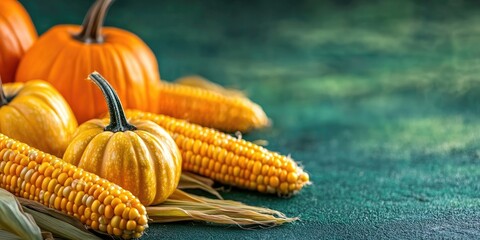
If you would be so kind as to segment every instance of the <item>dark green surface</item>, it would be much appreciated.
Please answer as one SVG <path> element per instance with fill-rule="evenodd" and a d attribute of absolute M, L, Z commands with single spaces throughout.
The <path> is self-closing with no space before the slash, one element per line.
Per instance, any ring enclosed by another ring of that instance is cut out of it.
<path fill-rule="evenodd" d="M 199 74 L 213 81 L 245 90 L 253 100 L 261 104 L 274 123 L 273 127 L 247 135 L 247 139 L 267 139 L 270 149 L 291 155 L 304 165 L 314 183 L 294 198 L 284 199 L 233 189 L 223 195 L 227 198 L 280 210 L 291 216 L 299 216 L 303 221 L 267 230 L 243 230 L 190 222 L 152 225 L 144 239 L 226 239 L 391 238 L 480 238 L 480 159 L 478 131 L 480 127 L 480 6 L 473 1 L 339 1 L 321 4 L 317 1 L 130 1 L 120 0 L 112 7 L 107 24 L 123 27 L 136 33 L 148 43 L 158 57 L 162 78 L 169 80 L 188 74 Z M 41 33 L 56 23 L 80 23 L 91 1 L 44 0 L 40 1 L 23 1 Z"/>

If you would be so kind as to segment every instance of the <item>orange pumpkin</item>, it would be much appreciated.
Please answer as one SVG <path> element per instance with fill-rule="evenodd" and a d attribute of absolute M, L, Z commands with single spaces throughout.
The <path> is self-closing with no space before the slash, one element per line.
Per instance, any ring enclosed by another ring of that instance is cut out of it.
<path fill-rule="evenodd" d="M 20 3 L 15 0 L 1 0 L 0 4 L 0 77 L 5 83 L 14 81 L 17 68 L 21 58 L 34 42 L 37 38 L 37 33 L 29 15 Z"/>
<path fill-rule="evenodd" d="M 86 16 L 82 26 L 72 25 L 60 25 L 54 27 L 41 36 L 23 58 L 18 69 L 16 81 L 24 82 L 33 79 L 43 79 L 51 83 L 65 98 L 70 105 L 77 119 L 80 123 L 99 116 L 105 113 L 107 109 L 101 92 L 82 78 L 93 71 L 99 71 L 108 79 L 114 79 L 110 83 L 116 90 L 122 102 L 126 108 L 147 110 L 152 108 L 148 106 L 154 103 L 149 96 L 151 88 L 160 81 L 158 66 L 155 56 L 146 44 L 136 35 L 121 29 L 109 27 L 103 27 L 104 17 L 113 0 L 97 0 L 92 6 Z"/>

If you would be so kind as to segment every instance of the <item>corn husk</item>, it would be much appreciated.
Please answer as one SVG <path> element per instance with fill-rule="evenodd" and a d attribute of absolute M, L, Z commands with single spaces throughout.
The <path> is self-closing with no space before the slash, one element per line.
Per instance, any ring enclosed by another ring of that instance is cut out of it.
<path fill-rule="evenodd" d="M 202 77 L 194 75 L 190 76 L 185 76 L 174 81 L 177 83 L 183 85 L 194 87 L 196 87 L 208 90 L 221 94 L 228 97 L 238 97 L 245 98 L 246 96 L 243 92 L 239 90 L 226 88 L 218 84 L 212 82 Z"/>
<path fill-rule="evenodd" d="M 182 221 L 199 221 L 218 224 L 235 225 L 243 228 L 268 227 L 272 227 L 297 220 L 299 218 L 290 218 L 286 216 L 281 212 L 265 208 L 246 205 L 242 203 L 234 201 L 218 199 L 211 199 L 190 194 L 177 189 L 166 201 L 159 205 L 147 207 L 147 213 L 152 223 L 162 223 Z"/>
<path fill-rule="evenodd" d="M 182 172 L 182 173 L 178 187 L 178 189 L 197 189 L 202 190 L 213 195 L 219 199 L 224 199 L 216 189 L 212 188 L 213 183 L 215 183 L 211 179 L 195 174 L 187 172 Z"/>
<path fill-rule="evenodd" d="M 23 211 L 22 207 L 15 196 L 9 192 L 3 189 L 0 189 L 0 229 L 2 229 L 5 236 L 8 236 L 12 234 L 19 237 L 21 239 L 26 239 L 39 240 L 43 239 L 42 234 L 40 229 L 37 225 L 33 217 L 27 213 Z M 8 238 L 2 238 L 3 239 L 10 239 Z"/>
<path fill-rule="evenodd" d="M 21 240 L 23 239 L 14 234 L 6 230 L 1 229 L 0 232 L 0 239 L 4 239 L 17 240 Z"/>
<path fill-rule="evenodd" d="M 16 235 L 12 233 L 5 230 L 0 229 L 0 239 L 17 240 L 23 240 L 23 239 Z M 49 232 L 42 231 L 41 233 L 42 235 L 42 239 L 47 240 L 55 240 L 55 239 L 51 233 Z"/>
<path fill-rule="evenodd" d="M 147 213 L 152 223 L 163 223 L 183 221 L 198 221 L 218 224 L 235 225 L 242 228 L 267 227 L 271 227 L 298 220 L 298 218 L 290 218 L 286 216 L 281 212 L 265 208 L 246 205 L 242 203 L 223 199 L 216 189 L 212 188 L 213 182 L 211 179 L 187 172 L 183 172 L 177 189 L 166 201 L 159 205 L 147 207 Z M 184 192 L 180 189 L 199 189 L 218 197 L 218 199 L 211 199 Z"/>
<path fill-rule="evenodd" d="M 43 230 L 50 232 L 54 235 L 62 238 L 74 240 L 93 239 L 101 239 L 87 230 L 87 228 L 76 218 L 51 208 L 49 208 L 41 204 L 34 201 L 22 198 L 18 198 L 19 202 L 22 204 L 24 211 L 30 214 L 35 220 L 38 226 Z"/>

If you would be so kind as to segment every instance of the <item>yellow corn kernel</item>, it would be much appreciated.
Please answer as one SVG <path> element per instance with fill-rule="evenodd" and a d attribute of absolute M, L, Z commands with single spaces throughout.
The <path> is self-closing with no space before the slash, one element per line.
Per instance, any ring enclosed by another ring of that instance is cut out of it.
<path fill-rule="evenodd" d="M 132 231 L 136 229 L 136 222 L 132 220 L 130 220 L 127 222 L 126 229 Z"/>
<path fill-rule="evenodd" d="M 105 216 L 108 220 L 109 219 L 113 218 L 114 214 L 114 213 L 113 209 L 111 205 L 106 205 L 105 208 Z"/>
<path fill-rule="evenodd" d="M 194 172 L 225 184 L 268 193 L 274 193 L 284 196 L 289 196 L 299 191 L 305 185 L 309 183 L 309 176 L 293 159 L 268 150 L 262 147 L 252 143 L 215 130 L 163 115 L 131 110 L 126 113 L 130 119 L 136 119 L 149 120 L 157 124 L 166 129 L 174 139 L 182 154 L 183 160 L 182 170 Z"/>
<path fill-rule="evenodd" d="M 120 237 L 125 236 L 141 236 L 144 229 L 148 227 L 145 207 L 129 192 L 91 173 L 86 172 L 55 157 L 35 149 L 0 134 L 0 186 L 18 196 L 28 198 L 38 202 L 46 206 L 76 217 L 83 223 L 94 229 Z M 118 221 L 119 228 L 109 228 L 107 224 L 113 221 L 114 214 L 121 211 Z M 105 190 L 111 187 L 116 189 L 117 196 L 121 198 L 116 198 Z M 126 207 L 123 201 L 133 204 Z M 115 203 L 117 207 L 109 205 Z M 127 207 L 128 211 L 123 213 Z M 98 200 L 101 196 L 102 201 Z"/>
<path fill-rule="evenodd" d="M 120 223 L 121 217 L 119 216 L 114 216 L 113 218 L 112 216 L 110 223 L 112 227 L 117 228 L 118 228 Z"/>
<path fill-rule="evenodd" d="M 123 231 L 121 229 L 117 228 L 113 228 L 113 234 L 117 236 L 121 235 Z"/>
<path fill-rule="evenodd" d="M 100 204 L 98 208 L 98 212 L 100 215 L 104 215 L 105 211 L 105 205 L 104 204 Z"/>
<path fill-rule="evenodd" d="M 100 205 L 100 201 L 98 200 L 94 200 L 92 204 L 91 208 L 93 212 L 98 212 L 98 209 Z"/>
<path fill-rule="evenodd" d="M 126 229 L 127 220 L 126 220 L 122 218 L 120 221 L 119 226 L 119 228 L 123 230 Z"/>
<path fill-rule="evenodd" d="M 129 214 L 129 219 L 132 220 L 137 219 L 139 215 L 139 213 L 137 209 L 133 208 L 131 208 Z"/>
<path fill-rule="evenodd" d="M 123 212 L 121 216 L 122 216 L 123 219 L 129 219 L 129 217 L 130 207 L 126 207 Z"/>
<path fill-rule="evenodd" d="M 110 203 L 113 208 L 115 208 L 117 205 L 122 203 L 122 202 L 119 198 L 115 198 L 110 202 L 112 203 Z"/>
<path fill-rule="evenodd" d="M 127 206 L 123 203 L 119 203 L 114 209 L 114 214 L 118 216 L 122 216 L 123 212 L 126 207 Z"/>
<path fill-rule="evenodd" d="M 104 198 L 103 202 L 105 205 L 109 205 L 112 201 L 114 198 L 114 196 L 112 195 L 108 195 L 108 196 Z"/>

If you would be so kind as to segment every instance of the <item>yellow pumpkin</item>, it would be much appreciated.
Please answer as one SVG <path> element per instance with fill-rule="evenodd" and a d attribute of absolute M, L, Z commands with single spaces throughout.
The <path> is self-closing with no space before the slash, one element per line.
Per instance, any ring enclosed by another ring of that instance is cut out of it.
<path fill-rule="evenodd" d="M 62 156 L 77 126 L 77 122 L 71 109 L 63 98 L 51 85 L 46 82 L 38 80 L 34 80 L 26 83 L 14 83 L 0 84 L 0 132 L 12 138 L 16 139 L 41 150 L 57 156 Z"/>
<path fill-rule="evenodd" d="M 68 162 L 111 181 L 132 192 L 145 205 L 151 205 L 160 203 L 166 200 L 177 187 L 181 173 L 181 166 L 182 160 L 181 155 L 174 141 L 164 129 L 150 121 L 144 120 L 133 120 L 129 122 L 126 118 L 120 101 L 116 93 L 108 82 L 99 73 L 92 73 L 89 77 L 102 91 L 107 102 L 110 119 L 93 119 L 80 125 L 65 153 L 63 159 Z"/>

